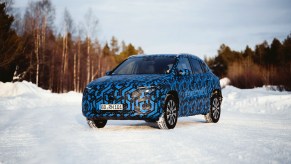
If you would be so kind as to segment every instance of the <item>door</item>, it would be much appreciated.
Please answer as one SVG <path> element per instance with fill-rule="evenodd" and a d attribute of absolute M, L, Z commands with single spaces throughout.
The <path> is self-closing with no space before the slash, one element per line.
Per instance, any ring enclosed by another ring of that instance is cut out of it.
<path fill-rule="evenodd" d="M 190 62 L 192 67 L 193 77 L 194 80 L 193 85 L 194 89 L 193 94 L 195 103 L 193 107 L 195 109 L 194 114 L 203 113 L 203 112 L 205 109 L 205 108 L 207 101 L 204 100 L 206 100 L 208 96 L 207 91 L 208 78 L 205 76 L 205 72 L 202 68 L 200 63 L 201 62 L 196 59 L 192 58 L 190 58 Z"/>
<path fill-rule="evenodd" d="M 178 59 L 178 64 L 176 68 L 176 89 L 178 93 L 179 97 L 179 116 L 186 116 L 190 115 L 191 109 L 191 104 L 193 103 L 191 85 L 192 81 L 193 81 L 191 77 L 193 74 L 191 67 L 191 65 L 187 57 L 182 57 L 181 55 Z M 186 71 L 185 70 L 185 69 L 188 70 L 189 74 L 185 75 L 181 75 L 178 73 L 182 70 Z"/>

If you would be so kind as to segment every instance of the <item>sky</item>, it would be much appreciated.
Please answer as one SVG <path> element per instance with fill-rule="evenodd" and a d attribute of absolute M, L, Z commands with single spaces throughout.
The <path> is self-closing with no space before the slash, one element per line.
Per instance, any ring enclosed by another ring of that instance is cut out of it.
<path fill-rule="evenodd" d="M 257 44 L 262 43 L 265 39 L 270 44 L 275 37 L 282 41 L 291 33 L 291 0 L 185 0 L 86 0 L 51 0 L 56 10 L 56 18 L 55 25 L 60 26 L 65 8 L 70 12 L 74 20 L 75 25 L 84 24 L 86 14 L 90 8 L 99 21 L 96 34 L 101 43 L 109 42 L 113 35 L 120 41 L 124 40 L 127 43 L 132 43 L 136 46 L 141 46 L 146 54 L 159 53 L 191 53 L 203 58 L 204 56 L 211 57 L 217 54 L 217 51 L 222 43 L 230 46 L 233 50 L 242 51 L 248 44 L 252 49 Z M 15 0 L 14 7 L 23 11 L 30 0 Z"/>

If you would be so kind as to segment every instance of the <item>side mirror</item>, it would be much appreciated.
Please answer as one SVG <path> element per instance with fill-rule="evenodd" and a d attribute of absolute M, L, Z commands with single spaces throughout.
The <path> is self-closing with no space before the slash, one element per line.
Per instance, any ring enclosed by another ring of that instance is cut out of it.
<path fill-rule="evenodd" d="M 107 76 L 111 75 L 111 71 L 107 71 L 106 74 Z"/>
<path fill-rule="evenodd" d="M 178 74 L 181 76 L 183 76 L 190 75 L 190 71 L 187 69 L 183 69 L 179 70 Z"/>

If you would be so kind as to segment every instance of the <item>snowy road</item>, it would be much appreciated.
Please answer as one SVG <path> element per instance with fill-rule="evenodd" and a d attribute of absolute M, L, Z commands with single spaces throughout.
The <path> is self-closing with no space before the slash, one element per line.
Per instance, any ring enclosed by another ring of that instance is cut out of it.
<path fill-rule="evenodd" d="M 72 93 L 64 94 L 52 94 L 35 87 L 31 83 L 18 84 L 4 94 L 2 89 L 8 87 L 2 83 L 0 89 L 0 163 L 129 163 L 191 163 L 195 162 L 212 163 L 291 163 L 291 94 L 287 92 L 280 92 L 268 91 L 262 88 L 250 90 L 240 90 L 229 86 L 223 90 L 224 99 L 222 108 L 223 112 L 219 124 L 207 124 L 202 116 L 179 118 L 177 126 L 174 130 L 160 130 L 153 124 L 142 121 L 109 121 L 104 129 L 90 129 L 81 113 L 81 94 Z"/>

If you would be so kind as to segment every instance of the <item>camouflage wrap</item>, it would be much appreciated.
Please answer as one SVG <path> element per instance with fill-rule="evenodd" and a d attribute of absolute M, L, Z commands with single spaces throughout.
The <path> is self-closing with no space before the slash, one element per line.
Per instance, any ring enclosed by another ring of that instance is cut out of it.
<path fill-rule="evenodd" d="M 214 90 L 220 90 L 219 79 L 208 69 L 207 73 L 198 74 L 194 74 L 183 76 L 176 75 L 176 67 L 179 59 L 184 57 L 189 58 L 194 58 L 200 61 L 200 59 L 193 55 L 181 54 L 183 55 L 176 55 L 176 61 L 169 74 L 154 74 L 132 75 L 113 75 L 105 76 L 95 80 L 88 84 L 83 93 L 82 106 L 82 111 L 84 116 L 89 119 L 133 119 L 156 120 L 160 117 L 163 111 L 164 102 L 168 93 L 177 93 L 178 97 L 177 98 L 179 102 L 179 116 L 187 116 L 199 114 L 205 114 L 209 112 L 211 95 Z M 123 104 L 123 110 L 119 111 L 110 111 L 100 110 L 100 104 Z M 135 57 L 146 57 L 142 55 L 132 56 Z"/>

